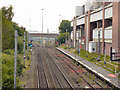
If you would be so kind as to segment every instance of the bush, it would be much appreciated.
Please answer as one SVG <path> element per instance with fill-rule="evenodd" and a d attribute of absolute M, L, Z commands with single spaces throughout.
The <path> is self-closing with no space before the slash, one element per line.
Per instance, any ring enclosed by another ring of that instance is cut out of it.
<path fill-rule="evenodd" d="M 3 52 L 6 54 L 11 55 L 10 51 L 6 50 Z"/>
<path fill-rule="evenodd" d="M 64 49 L 67 49 L 67 47 L 64 47 Z"/>
<path fill-rule="evenodd" d="M 7 49 L 2 52 L 8 55 L 14 55 L 14 50 L 13 49 L 7 50 Z"/>
<path fill-rule="evenodd" d="M 14 54 L 12 54 L 13 52 L 13 50 L 7 50 L 3 51 L 6 52 L 2 54 L 2 87 L 3 89 L 8 88 L 13 88 L 14 84 Z M 21 54 L 19 54 L 17 58 L 17 77 L 20 76 L 21 75 L 23 70 L 23 66 L 22 61 L 23 61 L 19 55 Z M 17 82 L 19 82 L 18 78 L 17 78 Z M 16 87 L 19 88 L 19 86 Z M 12 55 L 7 55 L 10 54 Z"/>
<path fill-rule="evenodd" d="M 14 57 L 10 55 L 4 54 L 2 54 L 3 58 L 2 56 L 2 87 L 5 88 L 13 88 L 14 84 Z"/>
<path fill-rule="evenodd" d="M 23 38 L 21 37 L 19 37 L 17 43 L 18 52 L 19 54 L 23 52 Z"/>
<path fill-rule="evenodd" d="M 17 75 L 19 75 L 19 77 L 22 73 L 24 65 L 22 64 L 20 58 L 17 58 Z"/>

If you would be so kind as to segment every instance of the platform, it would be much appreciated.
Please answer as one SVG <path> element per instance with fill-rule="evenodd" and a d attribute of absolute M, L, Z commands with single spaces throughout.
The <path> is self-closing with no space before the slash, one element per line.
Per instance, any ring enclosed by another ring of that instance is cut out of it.
<path fill-rule="evenodd" d="M 68 51 L 58 47 L 56 49 L 60 51 L 70 57 L 78 62 L 88 69 L 94 73 L 98 75 L 102 78 L 104 79 L 113 85 L 118 88 L 120 88 L 120 78 L 119 78 L 114 74 L 108 71 L 103 68 L 96 65 L 80 57 L 70 52 L 68 52 Z"/>

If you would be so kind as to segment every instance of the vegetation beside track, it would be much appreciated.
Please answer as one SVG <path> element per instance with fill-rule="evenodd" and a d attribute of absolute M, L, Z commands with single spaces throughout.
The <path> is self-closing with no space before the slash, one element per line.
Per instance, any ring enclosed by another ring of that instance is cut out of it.
<path fill-rule="evenodd" d="M 8 50 L 5 50 L 2 54 L 2 87 L 5 88 L 13 88 L 14 84 L 14 50 L 12 49 Z M 17 57 L 17 88 L 20 88 L 19 81 L 20 81 L 18 77 L 24 73 L 29 69 L 29 66 L 31 62 L 30 57 L 30 52 L 28 56 L 29 57 L 27 61 L 27 59 L 25 60 L 26 66 L 25 64 L 26 68 L 24 68 L 23 61 L 23 54 L 21 53 L 22 54 L 18 54 Z"/>
<path fill-rule="evenodd" d="M 14 51 L 15 41 L 14 43 L 15 39 L 15 30 L 19 31 L 18 32 L 17 43 L 17 48 L 18 46 L 17 51 L 18 51 L 17 56 L 17 88 L 21 88 L 20 87 L 18 84 L 19 80 L 18 78 L 23 72 L 24 71 L 23 66 L 23 46 L 24 30 L 27 34 L 27 32 L 23 26 L 19 26 L 17 23 L 12 21 L 14 15 L 13 8 L 11 5 L 8 7 L 5 6 L 0 9 L 0 18 L 2 22 L 0 22 L 0 24 L 2 27 L 2 31 L 0 33 L 2 32 L 2 37 L 1 35 L 0 39 L 2 39 L 2 42 L 0 42 L 1 45 L 0 45 L 2 49 L 0 52 L 1 53 L 2 51 L 2 57 L 0 57 L 1 62 L 0 62 L 2 67 L 0 67 L 1 70 L 2 68 L 2 87 L 3 89 L 8 88 L 13 88 L 14 86 Z M 27 44 L 26 42 L 26 46 L 27 48 Z"/>
<path fill-rule="evenodd" d="M 86 60 L 88 60 L 88 61 L 93 63 L 111 72 L 112 73 L 117 75 L 120 77 L 120 73 L 119 75 L 118 74 L 120 71 L 120 63 L 118 62 L 112 62 L 110 61 L 110 57 L 108 56 L 100 55 L 100 60 L 102 61 L 97 61 L 98 54 L 94 53 L 90 53 L 87 51 L 86 51 L 83 49 L 80 50 L 80 55 L 79 55 L 79 51 L 76 49 L 72 47 L 72 48 L 65 47 L 65 46 L 63 43 L 60 47 L 66 50 L 75 54 L 81 57 Z"/>

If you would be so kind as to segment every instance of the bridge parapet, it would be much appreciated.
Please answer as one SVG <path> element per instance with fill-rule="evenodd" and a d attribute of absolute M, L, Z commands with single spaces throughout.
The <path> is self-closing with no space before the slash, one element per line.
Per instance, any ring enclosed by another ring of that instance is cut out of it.
<path fill-rule="evenodd" d="M 28 34 L 32 37 L 42 37 L 53 38 L 57 39 L 59 35 L 59 33 L 30 33 Z"/>

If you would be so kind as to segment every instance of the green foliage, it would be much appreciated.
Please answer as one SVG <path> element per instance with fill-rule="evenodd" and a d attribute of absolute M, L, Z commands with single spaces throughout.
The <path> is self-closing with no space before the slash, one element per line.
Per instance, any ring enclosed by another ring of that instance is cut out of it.
<path fill-rule="evenodd" d="M 14 51 L 15 50 L 7 50 L 3 51 L 6 52 L 2 54 L 2 83 L 3 81 L 2 86 L 4 88 L 13 88 L 14 84 L 14 53 L 13 55 Z M 23 68 L 24 64 L 23 66 L 21 57 L 18 57 L 21 55 L 18 55 L 17 60 L 17 76 L 20 76 L 22 74 Z"/>
<path fill-rule="evenodd" d="M 24 35 L 24 27 L 21 26 L 20 28 L 16 22 L 12 22 L 12 23 L 14 30 L 17 30 L 18 32 L 18 36 L 22 37 L 21 36 L 23 37 Z M 25 32 L 27 33 L 26 30 Z"/>
<path fill-rule="evenodd" d="M 24 27 L 20 26 L 22 27 L 18 26 L 18 24 L 17 23 L 12 21 L 12 19 L 14 15 L 13 10 L 12 12 L 13 8 L 12 6 L 9 7 L 4 7 L 0 10 L 2 10 L 2 49 L 3 51 L 7 49 L 13 49 L 14 47 L 14 43 L 15 39 L 14 41 L 15 34 L 15 30 L 19 31 L 18 32 L 18 36 L 23 38 L 24 34 Z M 25 32 L 27 33 L 26 30 Z M 21 42 L 20 45 L 21 47 Z"/>
<path fill-rule="evenodd" d="M 64 47 L 64 49 L 67 49 L 67 47 Z"/>
<path fill-rule="evenodd" d="M 4 51 L 6 49 L 12 48 L 10 49 L 14 48 L 14 28 L 12 26 L 12 22 L 4 18 L 2 18 L 2 42 L 3 40 L 2 45 L 2 50 Z"/>
<path fill-rule="evenodd" d="M 19 37 L 17 43 L 18 53 L 22 53 L 23 51 L 23 38 Z"/>
<path fill-rule="evenodd" d="M 22 63 L 19 57 L 17 60 L 17 74 L 20 76 L 22 73 L 24 65 Z"/>
<path fill-rule="evenodd" d="M 12 19 L 14 15 L 13 11 L 13 7 L 12 6 L 6 7 L 4 5 L 4 7 L 0 9 L 0 12 L 2 9 L 2 87 L 5 88 L 13 88 L 14 84 L 14 50 L 15 42 L 14 44 L 15 38 L 15 30 L 19 31 L 18 32 L 18 41 L 17 39 L 18 43 L 17 41 L 18 50 L 17 65 L 17 76 L 21 75 L 22 74 L 23 66 L 22 62 L 23 60 L 22 56 L 20 54 L 22 53 L 23 49 L 23 43 L 24 29 L 25 31 L 24 27 L 21 26 L 21 27 L 15 22 L 12 21 Z M 17 82 L 19 81 L 17 77 Z M 19 87 L 18 84 L 17 87 Z M 26 30 L 25 32 L 27 33 Z M 1 25 L 1 21 L 0 23 Z"/>
<path fill-rule="evenodd" d="M 58 37 L 57 41 L 62 44 L 63 43 L 65 43 L 66 35 L 66 33 L 61 33 Z M 69 35 L 67 32 L 67 40 Z"/>
<path fill-rule="evenodd" d="M 59 29 L 60 35 L 59 35 L 57 40 L 60 44 L 65 43 L 66 33 L 66 28 L 67 30 L 67 40 L 69 37 L 68 38 L 69 34 L 72 30 L 71 26 L 71 22 L 67 20 L 62 20 L 62 22 L 60 24 Z"/>
<path fill-rule="evenodd" d="M 13 10 L 13 8 L 11 4 L 9 7 L 4 7 L 6 6 L 2 7 L 2 9 L 3 17 L 8 20 L 11 21 L 12 21 L 14 15 Z"/>
<path fill-rule="evenodd" d="M 65 41 L 66 33 L 62 33 L 58 36 L 58 40 L 56 40 L 60 43 L 65 43 Z"/>
<path fill-rule="evenodd" d="M 13 88 L 14 78 L 14 57 L 12 57 L 9 55 L 3 53 L 2 56 L 3 57 L 2 60 L 2 83 L 3 81 L 2 86 L 5 88 Z"/>
<path fill-rule="evenodd" d="M 2 42 L 3 40 L 2 45 L 2 50 L 4 51 L 6 49 L 12 48 L 10 49 L 14 48 L 14 29 L 12 23 L 12 19 L 14 15 L 13 10 L 12 12 L 13 8 L 12 6 L 8 7 L 5 7 L 5 6 L 1 9 L 2 11 Z"/>
<path fill-rule="evenodd" d="M 10 55 L 14 55 L 14 50 L 13 49 L 9 50 L 11 49 L 7 50 L 4 50 L 3 54 L 4 53 Z"/>
<path fill-rule="evenodd" d="M 71 25 L 71 22 L 67 20 L 62 20 L 61 24 L 60 22 L 59 31 L 61 33 L 65 33 L 66 32 L 66 28 L 69 33 L 72 31 Z"/>
<path fill-rule="evenodd" d="M 110 72 L 115 74 L 115 67 L 120 65 L 118 63 L 116 63 L 115 62 L 113 63 L 113 62 L 110 62 L 110 57 L 109 56 L 105 56 L 106 58 L 105 59 L 106 64 L 104 64 L 104 55 L 100 55 L 100 59 L 101 61 L 97 61 L 97 58 L 98 58 L 98 54 L 95 53 L 89 53 L 89 52 L 83 49 L 80 50 L 80 57 L 82 57 L 84 59 L 87 60 L 111 72 Z M 72 51 L 75 54 L 79 56 L 79 51 L 77 49 L 69 50 Z M 118 67 L 116 69 L 117 74 L 120 71 L 120 67 Z M 72 48 L 69 48 L 72 49 Z M 73 51 L 73 50 L 75 50 Z"/>

